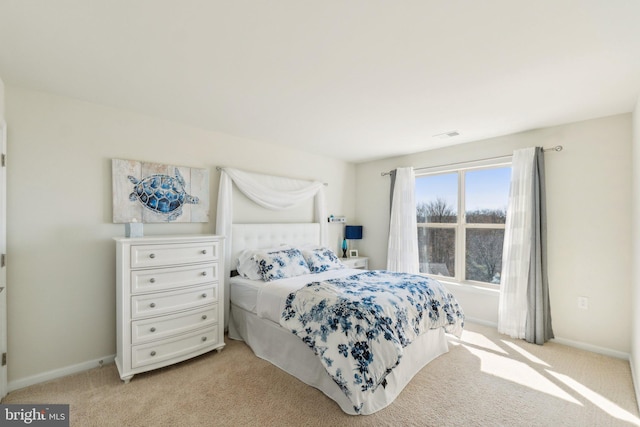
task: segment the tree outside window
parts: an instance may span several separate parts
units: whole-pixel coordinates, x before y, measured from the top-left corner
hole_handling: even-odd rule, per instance
[[[476,282],[483,284],[499,285],[502,260],[502,250],[510,181],[510,167],[487,167],[480,169],[463,169],[453,172],[423,175],[416,178],[416,196],[420,271],[427,274],[446,277],[459,282]]]

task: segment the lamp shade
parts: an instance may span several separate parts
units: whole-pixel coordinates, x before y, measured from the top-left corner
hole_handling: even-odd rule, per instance
[[[359,225],[346,225],[345,228],[345,239],[352,240],[362,239],[363,235],[363,226]]]

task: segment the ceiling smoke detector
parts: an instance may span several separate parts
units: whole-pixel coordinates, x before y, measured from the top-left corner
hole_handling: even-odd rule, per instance
[[[433,135],[434,138],[445,139],[451,138],[454,137],[458,136],[461,134],[459,132],[454,130],[455,131],[451,131],[439,134]]]

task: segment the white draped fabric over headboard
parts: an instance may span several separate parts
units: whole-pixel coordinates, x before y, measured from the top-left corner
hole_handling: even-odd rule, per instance
[[[221,173],[217,209],[216,234],[224,236],[228,246],[232,241],[233,205],[232,195],[234,182],[239,190],[258,205],[271,210],[282,210],[294,207],[315,196],[315,221],[320,224],[320,245],[326,245],[328,241],[324,187],[322,182],[300,180],[283,177],[253,173],[231,168],[222,168]],[[231,251],[229,247],[225,252],[224,268],[225,322],[225,328],[228,324],[229,306],[229,281],[231,266]]]

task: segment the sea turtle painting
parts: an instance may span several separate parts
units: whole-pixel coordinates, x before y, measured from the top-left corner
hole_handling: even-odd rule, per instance
[[[134,184],[133,191],[129,196],[130,201],[138,201],[146,208],[158,214],[167,215],[166,221],[172,221],[178,218],[182,213],[182,207],[185,203],[192,204],[199,204],[199,198],[186,193],[184,179],[176,167],[174,176],[159,174],[150,175],[140,180],[128,174],[128,179]]]

